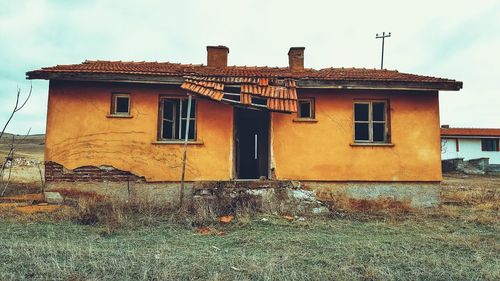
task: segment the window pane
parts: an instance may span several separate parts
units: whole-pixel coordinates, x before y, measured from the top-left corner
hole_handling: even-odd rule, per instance
[[[182,117],[185,118],[187,117],[187,111],[188,99],[183,99],[182,102]],[[195,105],[196,103],[194,99],[192,99],[191,107],[191,111],[190,115],[192,119],[193,118],[195,117]]]
[[[191,113],[190,117],[193,118],[197,117],[196,116],[196,100],[193,98],[192,100]]]
[[[312,118],[311,111],[311,103],[308,101],[299,101],[300,111],[300,118]]]
[[[373,123],[373,141],[376,142],[382,142],[386,141],[385,127],[385,123]]]
[[[482,151],[487,151],[487,140],[483,139],[481,141],[481,145]]]
[[[162,138],[165,139],[174,139],[173,130],[173,124],[172,122],[164,121],[163,122],[162,126],[163,124]]]
[[[267,105],[267,99],[265,98],[260,98],[252,96],[251,98],[251,102],[252,104],[263,105]]]
[[[368,123],[356,123],[355,126],[355,140],[361,140],[368,141],[369,139],[369,127]]]
[[[127,97],[116,97],[116,113],[129,113],[129,98]]]
[[[179,114],[177,114],[175,120],[175,125],[174,138],[176,139],[180,139],[182,138],[181,131],[182,130],[181,125],[181,119],[179,118]],[[176,105],[178,106],[179,104],[177,103]]]
[[[373,103],[373,121],[385,121],[385,103]]]
[[[172,101],[168,100],[164,100],[163,113],[163,118],[166,119],[170,120],[174,120],[174,104]]]
[[[367,121],[369,120],[368,115],[369,117],[369,105],[367,104],[356,103],[354,111],[355,111],[354,116],[355,114],[355,121]]]
[[[241,95],[239,94],[227,94],[225,91],[223,97],[225,99],[226,99],[238,102],[242,101],[241,100]]]
[[[482,150],[485,151],[498,151],[498,140],[494,139],[482,139]]]
[[[189,139],[194,139],[194,132],[195,120],[191,119],[190,120],[188,138]],[[182,120],[181,123],[181,136],[178,138],[183,139],[185,138],[185,133],[187,122],[187,120]]]
[[[184,139],[185,131],[186,127],[187,109],[188,99],[171,98],[166,99],[162,99],[163,113],[161,127],[162,125],[162,138],[165,139],[176,140],[180,140]],[[196,119],[194,119],[196,115],[196,101],[192,99],[191,115],[190,122],[190,128],[188,134],[188,139],[195,139],[196,123]]]
[[[188,139],[190,139],[194,140],[195,138],[195,120],[191,119],[190,122],[190,126],[188,135]]]

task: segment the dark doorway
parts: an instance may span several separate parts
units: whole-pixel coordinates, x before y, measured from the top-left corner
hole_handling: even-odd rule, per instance
[[[241,179],[257,179],[261,177],[268,177],[269,153],[269,131],[270,115],[268,111],[264,110],[255,110],[240,108],[235,108],[235,142],[236,178]]]

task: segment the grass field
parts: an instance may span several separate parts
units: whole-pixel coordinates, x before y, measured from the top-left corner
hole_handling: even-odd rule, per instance
[[[220,228],[225,235],[199,235],[192,228],[167,221],[147,225],[132,223],[109,235],[98,227],[85,226],[69,222],[18,223],[0,222],[0,279],[123,280],[191,280],[428,280],[500,280],[499,229],[497,224],[488,225],[459,220],[439,219],[414,219],[402,221],[361,221],[346,219],[308,219],[302,222],[289,222],[279,218],[270,218],[266,223],[257,218],[246,222]]]
[[[174,216],[166,212],[158,214],[146,211],[125,213],[113,207],[108,209],[114,219],[91,225],[84,224],[77,211],[65,209],[50,215],[28,215],[0,209],[0,280],[243,280],[500,280],[500,177],[447,175],[442,187],[443,205],[437,209],[406,211],[380,211],[360,212],[345,210],[337,210],[329,216],[290,221],[280,216],[242,215],[229,224],[209,223],[202,228],[188,218]],[[25,184],[9,191],[13,194],[21,193],[23,188],[32,189]]]

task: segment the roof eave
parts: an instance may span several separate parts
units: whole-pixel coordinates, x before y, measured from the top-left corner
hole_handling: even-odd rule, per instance
[[[56,72],[31,71],[26,73],[26,79],[33,80],[33,79],[56,80],[79,81],[87,81],[110,82],[120,82],[141,83],[145,83],[149,84],[153,83],[164,84],[181,84],[185,81],[182,76],[154,75],[139,75],[135,74],[113,73],[98,73],[94,72],[90,73]]]
[[[441,134],[441,138],[463,138],[470,139],[487,138],[492,138],[496,139],[500,138],[500,135],[478,135],[480,134],[472,135],[456,135],[458,134],[451,135]]]
[[[445,82],[420,82],[388,81],[366,80],[358,81],[338,80],[334,80],[311,78],[301,78],[297,80],[297,88],[334,89],[376,89],[399,90],[413,90],[436,91],[442,90],[451,91],[459,91],[463,86],[462,82],[455,81]],[[155,74],[146,74],[114,73],[97,72],[87,73],[60,72],[34,71],[26,72],[26,79],[33,79],[58,80],[83,81],[120,82],[169,84],[182,84],[184,80],[183,76],[178,76]]]
[[[451,91],[459,91],[463,86],[462,82],[425,82],[403,81],[386,81],[368,80],[352,81],[344,80],[340,81],[334,80],[301,79],[300,79],[297,83],[297,87],[302,88],[350,89],[377,89],[400,90],[413,90],[436,91],[442,90]]]

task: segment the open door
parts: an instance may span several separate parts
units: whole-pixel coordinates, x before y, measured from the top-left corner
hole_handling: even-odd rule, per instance
[[[269,135],[270,113],[266,110],[255,110],[235,107],[235,158],[236,178],[241,179],[258,179],[262,177],[268,178],[269,170]]]

